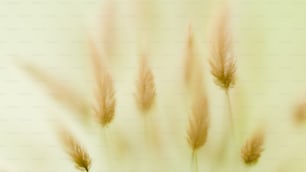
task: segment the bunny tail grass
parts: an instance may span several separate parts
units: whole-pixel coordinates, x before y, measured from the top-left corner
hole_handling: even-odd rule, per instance
[[[244,146],[242,147],[241,152],[241,157],[245,165],[252,165],[256,164],[260,157],[264,149],[263,150],[264,138],[264,132],[262,129],[255,132],[251,138],[247,140]]]
[[[187,140],[189,144],[192,151],[192,168],[198,171],[197,154],[196,155],[197,150],[204,146],[205,142],[206,143],[207,139],[209,124],[208,105],[207,100],[203,93],[195,95],[192,109],[192,113],[189,120],[189,127],[187,131]]]
[[[140,64],[138,74],[138,79],[136,83],[136,96],[135,96],[138,107],[142,112],[147,112],[151,109],[153,104],[154,104],[156,94],[154,78],[153,74],[149,66],[147,59],[147,55],[144,53],[143,53],[140,58]]]
[[[232,38],[231,37],[229,25],[228,12],[227,10],[223,10],[220,15],[218,21],[216,25],[215,31],[212,43],[211,56],[210,60],[209,61],[211,68],[211,73],[214,77],[215,84],[222,88],[226,90],[234,86],[236,79],[235,72],[236,74],[236,65],[234,57],[233,48]]]
[[[111,123],[113,119],[115,114],[116,102],[115,95],[115,91],[112,78],[110,74],[106,69],[106,67],[101,61],[100,55],[97,48],[91,39],[90,46],[92,54],[91,56],[96,80],[96,104],[94,108],[94,112],[100,124],[104,127]]]
[[[60,140],[62,143],[67,153],[70,157],[74,164],[77,169],[88,172],[91,166],[91,159],[89,155],[85,149],[68,130],[62,127],[59,132]]]
[[[196,61],[195,60],[194,43],[194,38],[192,28],[190,24],[188,27],[188,32],[187,36],[185,52],[184,57],[184,81],[186,85],[189,85],[192,79],[193,79],[193,75]]]
[[[225,6],[221,11],[218,18],[214,31],[211,52],[211,57],[209,61],[211,69],[211,74],[213,75],[215,84],[221,88],[225,90],[225,95],[226,97],[229,120],[230,127],[230,131],[234,136],[234,129],[232,109],[230,99],[229,89],[235,86],[236,78],[236,63],[234,58],[233,47],[232,39],[230,29],[229,15],[228,6]]]

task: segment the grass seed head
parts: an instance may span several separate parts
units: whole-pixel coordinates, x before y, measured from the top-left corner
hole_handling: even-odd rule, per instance
[[[91,54],[94,71],[94,72],[96,80],[96,104],[94,108],[94,112],[100,124],[104,127],[111,123],[113,119],[115,114],[116,102],[115,95],[115,91],[112,78],[110,74],[107,70],[106,67],[102,61],[101,56],[99,53],[97,48],[93,42],[91,42],[91,48],[92,56]]]
[[[91,159],[89,155],[85,149],[68,130],[62,127],[59,132],[60,139],[67,153],[70,157],[74,164],[77,169],[86,171],[87,172],[88,172],[91,166]]]
[[[195,66],[195,60],[194,43],[194,38],[191,26],[190,24],[188,28],[188,33],[186,42],[186,46],[184,58],[184,80],[186,84],[189,84],[192,79],[193,79],[193,75]]]
[[[264,138],[264,133],[262,130],[258,130],[250,139],[246,141],[245,145],[242,147],[241,151],[241,155],[243,162],[247,165],[251,165],[256,164],[262,153],[264,149],[263,150]]]
[[[187,131],[187,140],[193,151],[194,151],[200,148],[206,143],[207,139],[209,124],[208,103],[206,97],[202,94],[197,94],[199,95],[195,95],[195,98],[193,103],[192,112],[189,121],[189,127]]]
[[[229,27],[228,11],[227,10],[223,10],[220,15],[217,22],[215,31],[212,43],[211,57],[210,59],[211,73],[214,77],[214,80],[217,85],[224,89],[229,89],[229,88],[234,86],[236,78],[235,76],[236,70],[236,64],[234,59],[233,46],[231,35]]]
[[[150,68],[148,63],[146,54],[142,54],[140,60],[140,64],[138,74],[138,79],[136,83],[136,96],[135,94],[136,101],[138,106],[141,111],[149,111],[154,103],[156,94],[155,83],[153,74]]]

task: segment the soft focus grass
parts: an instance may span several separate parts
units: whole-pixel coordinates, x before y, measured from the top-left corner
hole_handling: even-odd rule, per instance
[[[43,93],[38,84],[34,83],[16,67],[16,60],[34,62],[91,98],[92,80],[88,61],[87,38],[88,31],[97,32],[103,20],[104,2],[83,0],[75,1],[61,0],[53,1],[1,0],[0,5],[0,107],[1,111],[0,122],[0,143],[1,161],[17,171],[72,171],[73,167],[62,152],[54,136],[51,126],[53,121],[59,118],[65,119],[76,131],[83,140],[94,157],[100,156],[97,152],[99,140],[89,140],[100,134],[93,130],[80,130],[76,121],[71,121],[66,110],[58,106]],[[306,138],[304,129],[295,129],[291,122],[292,107],[298,98],[302,97],[306,91],[306,48],[306,25],[304,21],[306,14],[306,2],[300,1],[246,0],[232,2],[235,46],[237,57],[238,77],[237,86],[232,90],[234,110],[244,130],[240,133],[244,139],[258,124],[265,124],[268,133],[265,151],[257,166],[249,171],[306,171],[306,165],[302,163],[306,157],[304,145]],[[210,28],[214,14],[220,6],[221,1],[198,1],[168,0],[126,1],[113,1],[117,13],[115,27],[117,43],[115,56],[110,63],[116,86],[118,103],[117,115],[114,121],[114,128],[119,127],[129,130],[127,135],[134,138],[139,134],[139,128],[131,123],[141,123],[132,94],[135,90],[138,54],[142,43],[146,42],[150,55],[150,60],[156,80],[157,92],[157,102],[153,117],[159,124],[167,143],[173,141],[165,137],[171,132],[182,152],[188,151],[185,135],[190,104],[186,103],[187,95],[182,84],[182,59],[188,23],[193,25],[199,55],[204,66],[205,79],[211,102],[212,132],[217,133],[220,129],[224,107],[223,93],[215,86],[209,73],[207,64]],[[175,148],[167,148],[168,163],[174,165],[188,161],[190,157],[177,158]],[[200,158],[203,162],[201,169],[209,168],[204,164],[211,164],[209,157],[213,146],[208,139],[208,145],[202,151]],[[178,126],[178,129],[167,128],[168,122]],[[183,168],[175,167],[176,171],[189,169],[188,162]],[[217,141],[218,135],[213,135],[208,138]],[[103,165],[99,165],[92,170],[103,169]],[[98,163],[103,164],[103,159]],[[223,170],[229,171],[230,167]],[[139,10],[140,7],[147,10]]]

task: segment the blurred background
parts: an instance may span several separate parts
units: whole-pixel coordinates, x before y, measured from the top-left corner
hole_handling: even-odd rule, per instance
[[[100,132],[98,124],[93,123],[93,128],[82,128],[80,122],[74,118],[71,112],[57,103],[46,94],[41,83],[34,80],[21,69],[20,64],[26,63],[35,65],[56,78],[64,84],[75,89],[90,102],[94,100],[93,81],[88,42],[89,37],[95,41],[107,59],[107,63],[114,80],[116,90],[117,110],[112,130],[125,136],[129,143],[123,147],[128,150],[138,144],[137,136],[141,134],[139,114],[134,99],[135,85],[139,56],[142,51],[148,52],[150,64],[155,77],[157,98],[152,116],[157,124],[163,141],[164,165],[158,167],[149,163],[140,167],[129,167],[129,161],[116,171],[169,171],[184,172],[189,170],[189,164],[179,166],[190,159],[186,139],[186,128],[190,111],[190,102],[183,81],[183,66],[188,26],[191,25],[194,34],[196,53],[203,68],[204,82],[208,93],[212,123],[207,145],[203,149],[200,158],[200,169],[209,171],[213,163],[211,159],[222,123],[224,110],[224,92],[215,85],[209,71],[208,61],[212,26],[215,14],[224,3],[220,0],[69,0],[0,0],[0,168],[23,172],[44,171],[73,171],[74,167],[62,150],[54,131],[53,124],[59,120],[70,126],[86,146],[93,157],[93,171],[107,170],[103,156],[99,158],[101,146],[99,139]],[[265,125],[267,135],[265,150],[258,164],[248,171],[290,171],[299,172],[306,171],[306,129],[295,125],[293,115],[297,102],[305,98],[306,86],[306,1],[300,0],[230,0],[231,20],[237,66],[237,82],[231,93],[234,115],[240,129],[241,141],[260,125]],[[130,152],[126,155],[130,161],[143,160],[143,157],[130,156]],[[234,171],[230,164],[219,171]]]

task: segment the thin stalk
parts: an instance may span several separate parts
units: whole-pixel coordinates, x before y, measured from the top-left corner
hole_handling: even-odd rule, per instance
[[[149,114],[145,113],[147,114],[144,114],[143,121],[144,119],[143,125],[144,123],[144,138],[147,145],[150,143],[150,139],[149,141],[150,135],[150,121]]]
[[[230,151],[229,146],[226,145],[228,145],[235,142],[234,132],[233,115],[232,110],[230,97],[229,93],[229,89],[225,89],[225,106],[224,111],[225,119],[229,119],[224,122],[227,122],[223,125],[226,127],[222,129],[226,132],[224,132],[224,135],[222,135],[221,141],[219,145],[218,146],[218,151],[216,156],[216,160],[212,171],[219,171],[219,168],[223,165],[220,163],[223,163],[231,152]],[[236,144],[232,145],[236,147]],[[235,148],[234,148],[235,150],[237,149]]]
[[[198,172],[199,171],[198,164],[197,151],[195,150],[192,151],[191,164],[191,171],[194,172]]]
[[[245,167],[242,163],[241,170],[242,168],[242,172],[248,172],[249,170],[249,169],[246,165]]]
[[[107,158],[108,159],[110,168],[112,168],[112,162],[113,162],[111,154],[111,144],[109,136],[109,130],[108,132],[109,128],[107,127],[103,127],[103,137],[106,150]]]
[[[229,91],[227,88],[225,91],[226,99],[228,114],[228,116],[230,124],[229,123],[230,127],[230,131],[233,136],[235,135],[235,129],[233,117],[232,107],[230,98]]]
[[[228,113],[230,120],[229,118],[230,122],[230,136],[232,136],[230,140],[229,140],[233,145],[233,153],[235,154],[239,152],[239,150],[237,134],[236,132],[237,132],[235,128],[233,114],[231,101],[230,96],[228,88],[227,90],[225,90],[227,105]],[[242,171],[246,172],[249,170],[246,168],[242,167]],[[238,161],[234,161],[234,166],[240,165],[236,163],[240,162]]]
[[[109,128],[105,127],[103,129],[103,137],[106,149],[110,148],[109,147],[108,133],[107,131],[108,129]]]

